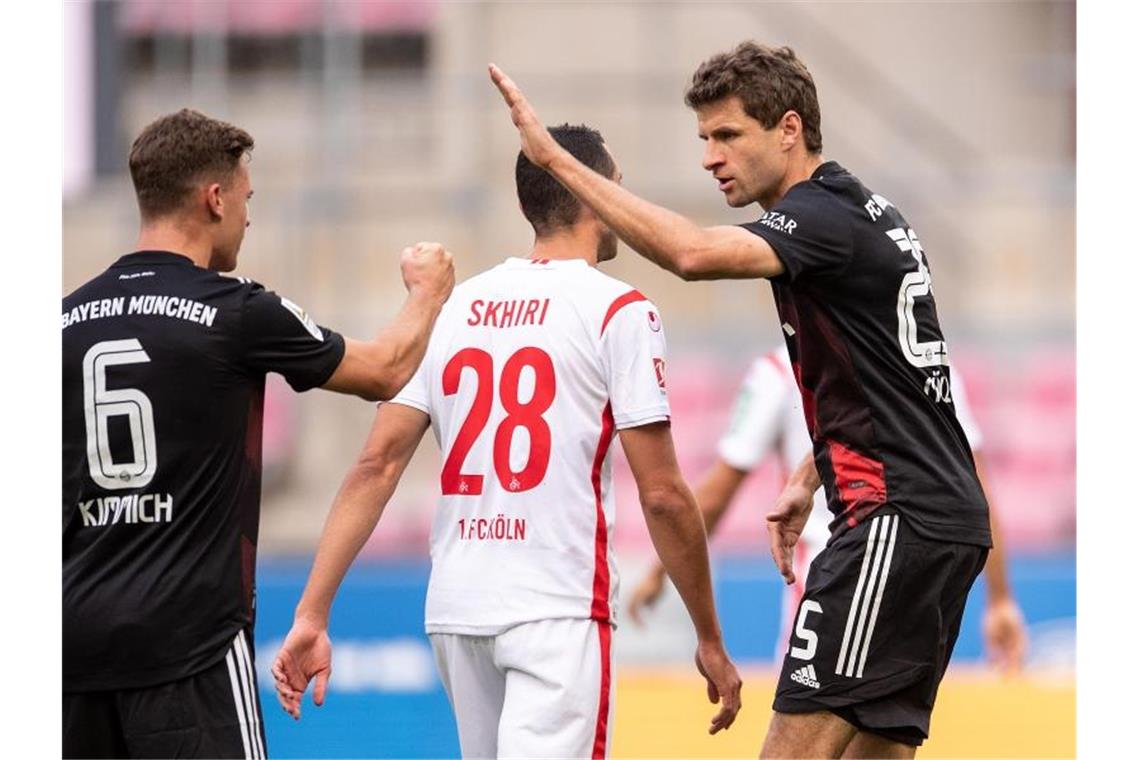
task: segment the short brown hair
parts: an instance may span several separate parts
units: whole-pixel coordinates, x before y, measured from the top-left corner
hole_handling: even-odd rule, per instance
[[[132,145],[129,157],[129,168],[143,219],[151,219],[174,211],[181,207],[196,183],[207,177],[222,182],[228,181],[244,156],[253,149],[254,141],[247,132],[228,123],[210,118],[195,110],[184,109],[161,117],[144,128]]]
[[[801,118],[805,143],[809,152],[818,153],[822,150],[821,120],[815,84],[809,71],[789,46],[774,48],[747,41],[740,44],[731,52],[714,55],[699,66],[685,95],[686,104],[693,109],[734,95],[739,97],[747,114],[761,123],[765,129],[771,129],[788,110],[795,111]]]
[[[515,171],[517,191],[520,207],[524,215],[534,228],[537,236],[544,237],[576,224],[583,204],[549,173],[533,164],[519,151]],[[599,131],[585,125],[562,124],[548,130],[556,142],[589,168],[607,178],[613,178],[616,167]]]

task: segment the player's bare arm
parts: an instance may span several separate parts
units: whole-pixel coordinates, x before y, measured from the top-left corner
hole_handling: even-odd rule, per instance
[[[316,705],[322,705],[331,669],[331,651],[327,631],[332,602],[348,568],[375,528],[389,499],[429,424],[428,415],[402,404],[385,404],[378,410],[371,432],[363,450],[342,484],[324,526],[311,572],[296,610],[294,623],[272,668],[280,703],[295,719],[299,719],[301,696],[312,679],[316,678],[313,700]]]
[[[1008,583],[1001,529],[987,477],[984,456],[981,451],[974,450],[974,458],[979,480],[990,504],[990,521],[993,546],[989,553],[984,570],[987,589],[987,604],[983,619],[983,633],[988,657],[1006,673],[1015,673],[1020,669],[1026,654],[1028,639],[1023,615]]]
[[[621,442],[635,479],[650,535],[658,555],[687,608],[698,637],[697,668],[707,680],[709,700],[714,703],[720,701],[721,709],[712,719],[708,732],[715,733],[732,725],[740,708],[740,678],[725,651],[713,596],[706,537],[699,510],[678,469],[669,424],[660,422],[619,431]]]
[[[770,540],[771,553],[777,568],[787,584],[795,583],[794,564],[794,549],[810,515],[814,493],[822,484],[815,465],[813,455],[809,452],[787,481],[772,510],[766,517]]]
[[[711,537],[748,473],[731,466],[719,457],[696,487],[693,494],[701,511],[707,536]],[[634,589],[628,606],[629,615],[638,626],[643,623],[641,615],[644,609],[656,603],[664,589],[665,569],[659,562],[655,562],[642,580]]]
[[[522,150],[529,160],[548,171],[584,204],[592,209],[619,237],[640,254],[686,280],[773,277],[784,272],[783,264],[767,242],[744,229],[733,226],[702,227],[681,215],[636,196],[617,183],[591,170],[576,159],[553,139],[515,83],[492,63],[489,67],[491,77],[510,110],[512,121],[519,130]]]
[[[439,244],[422,242],[403,250],[400,265],[408,296],[396,318],[371,341],[345,340],[345,356],[323,388],[334,391],[358,395],[372,401],[390,399],[406,384],[422,361],[433,326],[454,285],[454,271],[451,254]]]

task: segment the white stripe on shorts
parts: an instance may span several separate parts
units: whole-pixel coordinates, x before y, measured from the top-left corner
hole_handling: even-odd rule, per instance
[[[869,650],[869,646],[879,611],[892,560],[898,526],[899,516],[897,515],[887,519],[891,521],[891,530],[881,579],[876,594],[866,638],[864,643],[856,675],[857,679],[862,677],[864,668]]]
[[[878,535],[875,542],[875,552],[867,586],[860,601],[860,611],[846,666],[845,674],[848,678],[854,674],[856,659],[864,634],[868,614],[877,585],[880,579],[880,572],[886,540],[886,536],[890,522],[890,517],[880,518]]]
[[[875,542],[881,518],[874,518],[871,524],[860,574],[852,601],[847,620],[836,667],[835,673],[841,675],[844,669],[845,659],[848,652],[852,628],[857,612],[859,601],[862,595],[872,551],[872,547]]]
[[[248,729],[248,723],[244,709],[244,705],[235,665],[234,650],[226,653],[226,661],[235,707],[240,728],[245,760],[251,760],[250,743]]]
[[[244,633],[240,630],[237,636],[237,658],[239,671],[242,676],[250,727],[250,740],[253,760],[265,760],[265,750],[261,739],[260,722],[260,714],[258,696],[254,684],[254,673],[252,660]]]

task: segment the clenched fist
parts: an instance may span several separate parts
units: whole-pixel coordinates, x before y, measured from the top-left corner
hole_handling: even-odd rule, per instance
[[[432,242],[421,242],[402,250],[400,265],[405,286],[410,293],[421,293],[431,297],[441,304],[447,300],[453,288],[455,279],[452,255],[441,244]]]

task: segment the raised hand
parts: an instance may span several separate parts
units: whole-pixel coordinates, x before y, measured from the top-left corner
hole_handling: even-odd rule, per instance
[[[279,703],[294,719],[299,720],[301,715],[301,698],[314,676],[316,680],[313,693],[313,703],[317,706],[323,705],[331,670],[331,646],[326,629],[299,617],[294,623],[273,663],[272,670]]]
[[[741,707],[740,693],[742,681],[735,667],[720,642],[699,642],[696,654],[696,667],[707,682],[707,694],[710,702],[715,704],[719,701],[722,706],[710,722],[709,733],[713,734],[732,725]]]
[[[563,150],[550,134],[516,84],[500,69],[493,63],[488,66],[491,78],[509,108],[512,121],[519,131],[522,151],[531,162],[542,168],[547,169],[553,161]]]
[[[406,247],[401,254],[400,266],[405,286],[409,292],[419,291],[436,299],[441,304],[447,300],[453,288],[455,279],[452,254],[445,249],[441,244],[433,242],[420,242],[412,246]]]

